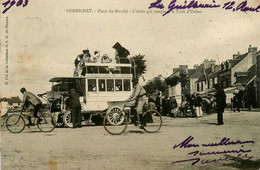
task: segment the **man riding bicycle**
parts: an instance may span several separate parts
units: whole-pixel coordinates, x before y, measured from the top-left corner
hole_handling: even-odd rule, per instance
[[[144,81],[144,77],[134,78],[133,81],[134,89],[132,95],[125,101],[127,102],[129,102],[125,105],[131,107],[135,106],[136,108],[137,113],[140,119],[141,127],[139,128],[143,128],[145,125],[145,123],[143,113],[143,107],[145,103],[148,103],[148,98],[146,96],[146,92],[144,88],[140,85],[139,80],[139,79]]]
[[[36,118],[38,118],[38,115],[37,114],[42,104],[41,100],[32,93],[27,91],[26,90],[24,87],[20,89],[20,91],[23,95],[22,110],[23,110],[25,106],[29,103],[33,105],[34,109],[34,114],[32,115]],[[31,116],[28,116],[28,117],[29,124],[27,125],[33,125],[31,121]],[[42,121],[41,117],[40,119],[39,117],[38,123]]]

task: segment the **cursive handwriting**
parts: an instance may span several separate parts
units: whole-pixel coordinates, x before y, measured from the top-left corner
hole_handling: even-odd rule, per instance
[[[241,11],[247,13],[248,11],[253,12],[259,12],[260,6],[259,4],[257,7],[251,7],[247,6],[247,2],[248,4],[247,0],[246,0],[242,2],[238,5],[236,6],[238,7],[235,7],[236,3],[235,1],[231,1],[224,4],[223,9],[228,10],[232,10],[233,12],[237,11]]]
[[[179,160],[171,163],[173,164],[185,162],[192,162],[192,166],[199,162],[202,164],[213,163],[215,163],[221,161],[225,161],[234,160],[226,155],[227,154],[238,154],[236,158],[245,159],[249,159],[253,158],[247,155],[253,150],[249,149],[247,150],[243,148],[245,146],[242,144],[254,144],[255,142],[250,140],[244,141],[239,140],[233,141],[229,139],[231,138],[225,137],[220,140],[220,142],[214,143],[205,144],[201,144],[202,147],[217,147],[232,145],[238,145],[242,147],[240,149],[228,150],[221,150],[223,151],[217,150],[209,151],[205,151],[206,148],[205,148],[201,151],[198,149],[194,151],[188,153],[188,155],[197,156],[197,158],[188,159],[184,160]],[[189,137],[184,140],[180,143],[173,146],[173,149],[180,148],[180,149],[185,148],[193,148],[200,147],[200,145],[196,143],[191,143],[194,139],[194,137],[190,135]],[[201,159],[201,156],[211,156],[214,155],[223,155],[227,157],[221,157],[217,159],[208,160],[204,159]],[[241,155],[244,154],[243,156]]]
[[[200,161],[202,161],[199,163],[203,164],[214,163],[221,161],[228,161],[233,160],[239,158],[237,159],[249,160],[254,157],[252,156],[248,156],[246,153],[243,157],[241,154],[238,154],[237,157],[233,158],[228,156],[229,155],[225,155],[225,158],[221,158],[209,160],[206,160],[202,159],[202,160],[199,158],[195,158],[191,159],[183,160],[172,162],[172,164],[180,163],[184,162],[193,161],[192,164],[193,165],[194,165]]]
[[[188,3],[187,4],[187,0],[184,1],[184,4],[180,5],[177,5],[177,0],[173,0],[169,3],[168,8],[168,10],[162,15],[164,16],[171,12],[172,10],[177,9],[177,10],[184,9],[189,9],[194,8],[192,9],[203,8],[220,8],[221,6],[221,5],[216,3],[215,0],[211,3],[200,3],[200,2],[196,0],[192,0]],[[248,12],[248,11],[253,12],[259,12],[260,8],[260,4],[256,7],[249,7],[247,3],[248,3],[247,0],[245,0],[236,6],[236,2],[234,1],[230,1],[224,4],[222,7],[224,10],[232,10],[233,12],[237,11]],[[150,8],[164,9],[164,5],[162,2],[162,0],[156,0],[156,2],[151,3],[149,7],[147,8],[152,9]]]
[[[241,140],[234,141],[230,141],[230,138],[228,138],[224,137],[219,143],[202,144],[203,147],[212,147],[216,146],[231,145],[243,144],[250,143],[254,143],[254,141],[239,141]]]
[[[219,4],[215,4],[215,2],[214,0],[212,4],[207,4],[207,3],[205,4],[197,2],[199,1],[193,0],[187,4],[187,1],[185,0],[184,4],[182,5],[176,5],[177,0],[173,0],[169,3],[168,7],[168,11],[167,11],[162,15],[164,16],[171,12],[172,10],[177,9],[187,9],[194,8],[192,9],[201,8],[217,8],[221,6]],[[149,10],[151,8],[156,8],[163,9],[164,7],[163,3],[162,5],[162,0],[158,0],[155,2],[150,4]]]
[[[18,0],[17,2],[14,0],[10,1],[12,0],[8,0],[5,2],[1,4],[5,7],[3,8],[5,8],[2,13],[5,14],[10,8],[16,4],[16,7],[18,7],[22,5],[24,7],[28,5],[28,0],[25,0],[24,4],[23,1],[24,0]]]
[[[225,154],[236,153],[248,153],[252,151],[250,150],[245,150],[242,149],[238,150],[229,150],[219,151],[205,152],[197,150],[193,152],[188,153],[188,155],[198,156],[213,155]]]
[[[188,144],[195,138],[191,136],[189,136],[189,137],[179,144],[178,145],[174,145],[173,148],[174,149],[179,148],[177,147],[182,148],[186,148],[195,147],[199,147],[199,145],[197,144]]]

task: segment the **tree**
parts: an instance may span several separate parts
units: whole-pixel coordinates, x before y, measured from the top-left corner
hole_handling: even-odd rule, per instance
[[[137,54],[139,55],[136,55],[132,57],[131,58],[132,62],[133,60],[133,64],[135,64],[135,70],[133,72],[135,78],[135,76],[137,77],[145,73],[146,71],[146,60],[144,60],[145,55]]]
[[[165,79],[165,83],[168,85],[172,87],[177,85],[180,81],[180,77],[175,75],[173,76],[168,77]]]
[[[176,75],[168,77],[165,80],[166,84],[172,87],[178,85],[176,84],[181,83],[181,88],[182,100],[183,100],[185,95],[188,93],[187,90],[186,86],[187,86],[189,80],[188,77],[187,73],[184,69],[180,69],[179,72],[179,76]]]
[[[181,69],[180,72],[179,76],[180,74],[181,89],[182,99],[183,101],[185,94],[186,96],[187,91],[185,90],[186,88],[186,84],[187,86],[189,79],[188,81],[188,76],[185,70]]]
[[[154,93],[158,91],[165,91],[167,88],[167,86],[164,80],[163,81],[160,77],[156,77],[154,78],[145,85],[144,87],[147,93],[150,94]]]

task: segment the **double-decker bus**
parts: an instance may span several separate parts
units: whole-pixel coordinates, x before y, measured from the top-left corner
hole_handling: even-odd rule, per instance
[[[55,77],[49,80],[52,82],[52,90],[47,93],[47,97],[51,104],[51,111],[58,115],[58,124],[62,125],[63,124],[70,127],[72,126],[71,119],[71,115],[69,105],[69,98],[63,93],[68,93],[71,89],[75,89],[80,95],[80,100],[82,108],[82,113],[85,120],[91,121],[98,125],[101,125],[103,121],[103,117],[107,111],[113,103],[119,103],[124,101],[131,95],[132,91],[132,80],[133,76],[134,68],[130,63],[123,64],[119,63],[85,63],[85,75],[78,77]],[[113,108],[116,109],[121,109],[119,108]]]

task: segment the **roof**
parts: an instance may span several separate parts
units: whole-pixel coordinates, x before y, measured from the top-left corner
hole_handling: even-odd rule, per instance
[[[202,71],[204,66],[202,65],[204,64],[202,64],[198,66],[196,70],[195,68],[195,70],[190,76],[190,78],[200,78],[201,76],[202,74],[203,76],[203,71]]]
[[[69,82],[74,82],[74,80],[79,79],[84,79],[84,77],[55,77],[51,79],[50,78],[49,82],[62,82],[60,81]]]
[[[205,71],[205,74],[203,71],[202,74],[196,82],[200,82],[206,80],[206,77],[208,80],[208,76],[211,72],[211,68],[207,68]]]
[[[235,72],[235,76],[247,76],[248,74],[248,72]]]
[[[197,69],[188,69],[188,76],[192,75],[196,70]]]
[[[235,82],[235,84],[241,83],[242,84],[247,84],[256,74],[256,65],[251,66],[246,72],[235,72],[235,76],[246,76],[246,78],[241,80],[240,82]]]
[[[234,67],[236,65],[245,58],[248,54],[249,53],[245,53],[245,54],[240,55],[234,59],[232,59],[236,62],[235,63],[232,67]]]
[[[180,75],[176,75],[180,70],[180,68],[173,68],[173,73],[168,77],[178,76]],[[196,70],[197,69],[188,69],[188,76],[187,74],[188,77],[193,74]]]
[[[206,77],[202,76],[195,82],[198,83],[196,82],[201,82],[205,80],[205,78]]]
[[[222,70],[218,70],[209,75],[209,78],[217,77],[219,72]]]

